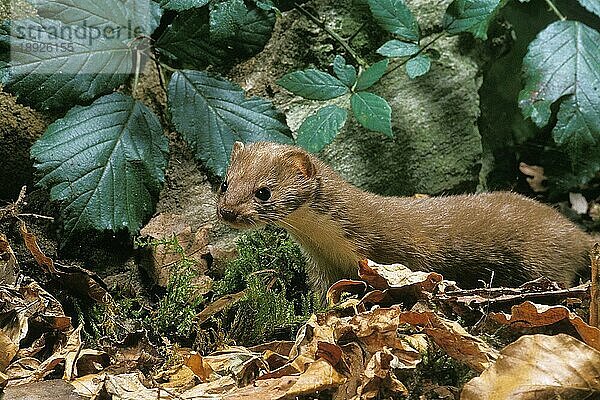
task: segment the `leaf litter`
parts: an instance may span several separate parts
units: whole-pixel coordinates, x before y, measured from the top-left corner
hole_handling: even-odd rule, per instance
[[[600,330],[584,321],[573,309],[582,311],[590,300],[590,284],[568,290],[542,279],[514,288],[463,290],[437,273],[412,271],[401,265],[381,265],[365,260],[357,267],[361,280],[344,280],[333,285],[328,292],[329,309],[311,316],[298,331],[294,341],[273,341],[250,347],[224,345],[217,351],[204,355],[163,340],[170,349],[171,359],[165,360],[144,330],[133,332],[120,343],[108,340],[98,349],[87,348],[81,334],[83,326],[74,327],[58,301],[30,278],[0,284],[0,386],[10,388],[59,378],[69,383],[81,398],[146,399],[276,399],[313,398],[352,399],[407,398],[413,389],[406,378],[415,374],[436,349],[479,375],[465,384],[460,399],[594,398],[600,395]],[[20,230],[29,250],[43,270],[70,285],[78,281],[78,289],[94,301],[109,304],[113,301],[100,278],[83,269],[59,265],[46,256],[23,224]],[[423,382],[423,387],[430,386],[429,395],[458,398],[459,389]],[[195,321],[201,326],[238,297],[233,295],[209,309]],[[205,242],[179,226],[194,252],[201,252]],[[3,236],[0,241],[12,267],[18,263]],[[506,332],[510,339],[500,344],[488,332]],[[159,255],[158,261],[169,263],[167,255]]]

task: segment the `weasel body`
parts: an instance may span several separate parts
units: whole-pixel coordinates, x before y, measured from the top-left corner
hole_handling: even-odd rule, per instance
[[[356,277],[358,260],[367,258],[379,263],[401,263],[414,270],[435,271],[465,287],[481,286],[480,280],[489,282],[493,272],[495,285],[517,285],[544,275],[570,287],[587,268],[593,239],[552,208],[520,195],[504,192],[424,198],[400,197],[386,197],[363,191],[345,181],[329,167],[314,156],[297,147],[262,142],[246,145],[236,142],[226,180],[219,191],[217,212],[219,216],[231,225],[242,228],[268,224],[282,226],[299,243],[309,259],[308,275],[314,287],[323,292],[338,279]]]

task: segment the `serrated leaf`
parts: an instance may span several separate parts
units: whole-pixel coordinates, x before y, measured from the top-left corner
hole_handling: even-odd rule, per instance
[[[160,5],[165,9],[180,11],[188,10],[194,8],[198,8],[208,4],[210,0],[160,0]]]
[[[76,28],[71,25],[65,25],[59,21],[40,18],[12,21],[12,36],[0,35],[0,44],[11,45],[10,59],[0,75],[1,82],[8,91],[17,95],[22,102],[40,109],[66,109],[76,104],[89,101],[102,94],[108,93],[124,82],[133,69],[133,47],[117,38],[109,39],[105,37],[89,40],[89,36],[75,35],[71,39],[61,37],[60,32]],[[76,27],[87,34],[91,34],[91,28]],[[46,51],[30,51],[34,48],[40,49],[40,43],[44,44]],[[23,32],[35,32],[31,34]]]
[[[32,147],[31,155],[35,162],[35,167],[42,176],[37,185],[49,188],[51,199],[60,202],[62,218],[67,237],[71,237],[75,231],[90,229],[115,231],[125,229],[132,233],[137,232],[147,218],[152,215],[161,188],[164,182],[164,172],[167,162],[168,143],[158,119],[146,106],[130,97],[119,93],[115,93],[98,99],[89,106],[72,108],[66,115],[49,126],[44,134]]]
[[[443,23],[444,29],[450,34],[456,34],[464,32],[471,32],[475,37],[483,40],[487,39],[487,31],[490,23],[495,17],[501,8],[506,4],[507,0],[454,0],[448,7],[444,16]]]
[[[401,38],[413,41],[419,41],[419,29],[418,24],[412,13],[403,0],[368,0],[369,5],[373,16],[380,26],[386,30],[401,37]]]
[[[395,39],[387,42],[378,49],[377,48],[377,53],[384,56],[389,57],[405,57],[413,55],[419,52],[420,48],[417,44],[404,42]]]
[[[344,83],[347,87],[352,87],[356,81],[357,73],[356,68],[351,65],[347,65],[345,60],[341,55],[336,55],[335,59],[334,57],[333,68],[334,72],[338,79]]]
[[[243,0],[225,0],[211,4],[210,15],[210,32],[212,40],[221,40],[230,38],[234,36],[242,25],[244,19],[247,12],[247,9]]]
[[[308,70],[296,71],[286,74],[276,82],[281,86],[295,94],[303,97],[307,99],[318,100],[326,100],[338,97],[348,92],[348,87],[342,82],[329,74],[325,72],[313,69],[306,69]]]
[[[387,58],[372,65],[368,68],[360,73],[357,80],[355,90],[359,91],[367,89],[377,82],[384,74],[387,68],[389,61]]]
[[[314,153],[318,152],[333,141],[336,136],[345,124],[347,117],[347,111],[335,105],[330,105],[320,109],[314,114],[306,118],[298,129],[297,144],[309,151]]]
[[[391,109],[386,100],[372,93],[366,92],[361,92],[351,95],[351,105],[354,115],[361,125],[367,129],[382,133],[393,138],[393,134],[391,126]]]
[[[207,9],[190,10],[177,16],[171,25],[157,41],[156,47],[159,52],[171,58],[184,67],[188,68],[202,69],[210,65],[231,65],[241,57],[249,57],[260,51],[270,38],[275,21],[275,12],[267,12],[257,8],[253,8],[248,11],[242,24],[234,37],[228,40],[212,40],[209,33],[208,14]]]
[[[519,95],[519,104],[525,117],[530,117],[538,126],[543,127],[548,123],[551,113],[551,104],[562,98],[558,114],[558,121],[553,131],[553,137],[558,144],[566,146],[574,158],[587,145],[595,145],[600,139],[600,66],[598,47],[600,40],[600,33],[577,21],[558,21],[545,28],[530,44],[523,62],[523,69],[525,77],[525,86]]]
[[[95,0],[26,0],[36,8],[39,16],[44,18],[58,20],[68,25],[91,27],[109,30],[102,32],[107,35],[111,34],[111,30],[124,41],[130,41],[140,35],[150,35],[159,25],[162,12],[158,4],[150,0],[123,0],[107,2],[99,2]]]
[[[427,55],[421,54],[407,61],[405,68],[407,75],[412,79],[421,76],[425,74],[429,71],[431,64],[431,59]]]
[[[596,0],[578,0],[581,5],[589,11],[600,17],[600,1]]]
[[[238,86],[222,78],[210,75],[205,72],[189,70],[182,70],[174,73],[168,87],[168,100],[173,122],[177,130],[184,138],[194,152],[196,157],[204,162],[217,175],[224,176],[229,159],[232,146],[235,141],[249,142],[260,141],[269,141],[285,143],[293,143],[287,135],[289,131],[284,122],[284,116],[277,111],[270,102],[257,97],[246,98],[243,90]]]

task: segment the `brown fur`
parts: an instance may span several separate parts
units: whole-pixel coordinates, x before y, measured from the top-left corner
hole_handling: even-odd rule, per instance
[[[552,208],[517,194],[505,192],[425,198],[385,197],[362,191],[346,182],[329,167],[312,155],[296,147],[262,142],[246,145],[236,144],[227,176],[228,187],[225,193],[219,193],[218,212],[222,217],[224,209],[229,212],[229,223],[238,227],[256,226],[269,223],[284,227],[299,243],[309,258],[309,276],[314,286],[322,291],[338,279],[356,277],[358,259],[367,258],[379,263],[401,263],[414,270],[436,271],[466,287],[481,285],[480,280],[489,282],[493,271],[495,285],[516,285],[543,275],[569,286],[576,282],[578,274],[586,270],[593,239]],[[271,197],[267,202],[256,199],[255,192],[262,187],[270,188]]]

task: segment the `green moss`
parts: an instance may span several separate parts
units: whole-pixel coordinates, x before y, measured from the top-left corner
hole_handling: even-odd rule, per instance
[[[249,345],[272,339],[291,339],[298,326],[306,320],[311,313],[315,311],[319,302],[317,296],[309,290],[304,269],[305,261],[299,248],[288,236],[286,232],[276,228],[268,227],[263,230],[254,231],[242,236],[238,242],[238,257],[227,265],[223,278],[215,283],[215,294],[219,296],[246,290],[246,296],[234,305],[221,316],[220,324],[227,339],[243,345]]]

